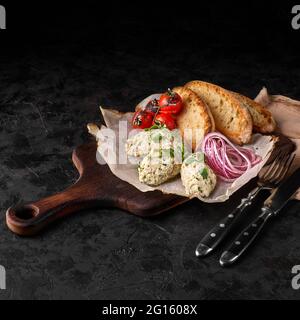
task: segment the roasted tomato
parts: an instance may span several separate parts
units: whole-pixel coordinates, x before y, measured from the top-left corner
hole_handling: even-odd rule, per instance
[[[155,113],[158,111],[159,107],[159,101],[156,99],[152,99],[154,100],[150,100],[147,105],[146,104],[145,110],[148,111]]]
[[[170,130],[172,130],[176,128],[176,122],[172,114],[168,113],[159,113],[155,118],[155,119],[153,124],[164,125]]]
[[[133,128],[137,128],[142,129],[148,128],[152,126],[153,120],[155,113],[148,111],[144,110],[140,111],[142,110],[135,112],[132,120],[132,124]]]
[[[161,114],[162,113],[167,113],[178,114],[181,110],[183,106],[183,103],[181,98],[180,95],[173,91],[169,89],[168,90],[166,93],[162,94],[159,100],[159,105]]]

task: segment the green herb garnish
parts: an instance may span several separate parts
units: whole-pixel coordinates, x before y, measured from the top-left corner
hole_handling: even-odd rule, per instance
[[[191,156],[185,160],[185,164],[188,165],[192,163],[198,161],[194,158],[196,157]]]
[[[173,159],[174,157],[174,149],[172,148],[170,148],[170,155]]]
[[[203,163],[204,163],[204,154],[202,153],[194,153],[196,154],[191,154],[187,159],[186,157],[185,163],[188,165],[194,162]]]
[[[143,129],[146,131],[149,131],[154,129],[158,129],[162,128],[162,126],[157,124],[156,124],[148,128]]]
[[[157,143],[161,142],[163,137],[162,134],[158,133],[154,134],[152,137],[152,141]]]
[[[164,156],[166,157],[169,156],[172,158],[174,158],[175,154],[174,149],[172,148],[168,149],[160,149],[160,158]]]
[[[203,178],[203,179],[207,179],[208,177],[208,171],[206,167],[204,168],[200,171],[200,173]]]
[[[198,153],[197,156],[197,160],[200,162],[204,162],[204,153],[200,152],[202,153]]]

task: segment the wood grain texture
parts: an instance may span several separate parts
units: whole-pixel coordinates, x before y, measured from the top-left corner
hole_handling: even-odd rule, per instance
[[[189,200],[188,198],[171,195],[163,194],[159,191],[147,192],[143,193],[131,185],[119,179],[113,175],[107,165],[99,165],[96,161],[96,143],[90,143],[81,146],[74,150],[72,158],[73,162],[79,173],[79,177],[75,184],[71,186],[66,190],[59,193],[25,205],[9,208],[6,213],[6,222],[10,230],[19,235],[26,236],[34,235],[50,224],[54,221],[83,209],[90,208],[113,207],[118,208],[139,216],[147,217],[159,214],[172,208]]]

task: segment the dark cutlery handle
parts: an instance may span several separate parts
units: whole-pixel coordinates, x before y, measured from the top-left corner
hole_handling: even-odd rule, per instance
[[[260,215],[254,220],[242,231],[225,252],[221,255],[220,262],[221,266],[227,266],[232,264],[238,260],[239,258],[245,251],[258,235],[261,231],[268,220],[273,214],[271,210],[267,207],[263,207],[261,215]]]
[[[245,209],[246,207],[251,205],[254,199],[261,189],[261,187],[257,187],[249,193],[247,198],[242,199],[240,205],[233,211],[224,218],[204,236],[196,248],[195,253],[197,257],[204,257],[215,249],[220,243],[230,232],[237,222],[239,217]]]

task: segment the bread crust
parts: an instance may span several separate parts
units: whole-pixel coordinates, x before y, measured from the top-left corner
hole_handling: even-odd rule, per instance
[[[270,133],[274,131],[276,127],[276,123],[270,111],[268,110],[260,104],[253,100],[245,96],[238,93],[234,93],[242,103],[244,103],[249,110],[250,114],[252,115],[253,121],[253,129],[255,132],[266,133]]]
[[[177,115],[176,119],[178,128],[183,136],[184,134],[184,129],[192,129],[192,151],[196,150],[197,146],[197,142],[201,142],[205,135],[210,132],[215,130],[215,126],[213,117],[208,107],[204,101],[196,94],[188,88],[184,87],[176,87],[172,90],[179,94],[183,101],[183,108],[181,112]]]
[[[252,135],[253,123],[251,115],[247,107],[235,97],[235,95],[229,91],[223,88],[213,84],[197,80],[186,83],[185,87],[190,89],[196,93],[207,105],[210,109],[215,121],[216,130],[222,133],[235,143],[240,145],[245,144],[250,142]]]

